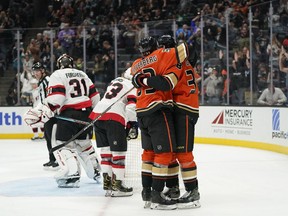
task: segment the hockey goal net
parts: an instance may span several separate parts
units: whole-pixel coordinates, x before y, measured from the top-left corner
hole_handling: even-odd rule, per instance
[[[139,136],[137,139],[129,140],[128,143],[127,153],[126,158],[126,162],[125,181],[127,185],[127,186],[131,186],[135,189],[140,189],[141,187],[141,168],[142,162],[141,158],[142,150],[141,143],[141,139]]]

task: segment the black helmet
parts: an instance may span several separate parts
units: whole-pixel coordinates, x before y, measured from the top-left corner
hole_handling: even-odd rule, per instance
[[[38,70],[45,69],[44,65],[40,62],[35,62],[32,66],[32,70]]]
[[[157,49],[158,45],[157,40],[155,38],[151,37],[144,37],[146,38],[142,38],[139,42],[139,50],[144,56],[148,55]]]
[[[158,40],[159,47],[162,46],[160,47],[164,46],[166,48],[172,48],[176,46],[176,45],[175,41],[173,37],[169,35],[165,35],[161,36]]]
[[[66,54],[64,54],[60,56],[57,61],[57,68],[60,69],[69,68],[73,68],[73,58]]]

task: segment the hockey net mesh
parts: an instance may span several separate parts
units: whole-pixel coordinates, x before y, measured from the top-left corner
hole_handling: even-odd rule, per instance
[[[128,145],[126,157],[126,162],[125,179],[125,183],[129,186],[133,187],[135,189],[140,189],[141,187],[141,168],[142,162],[141,157],[142,151],[141,142],[141,138],[139,137],[136,139],[130,140],[128,141]]]

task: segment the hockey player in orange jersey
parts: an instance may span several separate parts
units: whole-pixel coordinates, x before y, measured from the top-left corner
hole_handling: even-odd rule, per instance
[[[201,207],[199,202],[200,196],[198,190],[197,169],[193,154],[195,125],[198,119],[199,113],[198,88],[196,82],[196,74],[193,68],[190,64],[188,59],[181,64],[179,64],[166,70],[164,75],[160,75],[152,77],[144,77],[139,84],[158,90],[170,93],[172,89],[172,95],[175,106],[173,114],[173,118],[176,136],[176,140],[177,146],[173,160],[169,167],[169,179],[166,184],[169,190],[164,193],[166,195],[173,198],[180,196],[178,175],[178,165],[177,161],[180,163],[182,178],[184,182],[186,193],[177,200],[177,208],[192,208]],[[159,45],[164,46],[166,50],[175,47],[175,41],[170,35],[163,35],[159,40]]]
[[[141,135],[143,152],[142,157],[142,197],[146,204],[151,204],[151,209],[176,209],[176,201],[169,198],[163,195],[163,191],[166,179],[168,176],[168,166],[171,162],[176,146],[176,141],[172,113],[173,103],[171,91],[160,91],[143,84],[142,81],[145,78],[166,75],[166,71],[170,68],[184,61],[187,56],[186,46],[183,44],[174,49],[157,49],[158,45],[156,39],[152,37],[148,37],[140,40],[139,45],[139,49],[143,57],[134,61],[131,68],[133,76],[132,83],[137,89],[137,96],[136,109],[139,126],[141,130]]]

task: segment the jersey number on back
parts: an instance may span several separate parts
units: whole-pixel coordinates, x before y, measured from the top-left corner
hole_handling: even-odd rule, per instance
[[[79,97],[81,96],[85,96],[89,95],[87,93],[87,88],[86,83],[84,79],[81,79],[80,81],[77,79],[72,79],[69,81],[69,85],[74,87],[73,88],[74,92],[70,94],[71,98]]]
[[[112,88],[108,91],[106,92],[105,97],[107,99],[111,99],[117,96],[119,92],[123,89],[123,85],[120,83],[112,83],[114,84],[110,85],[114,87]]]

